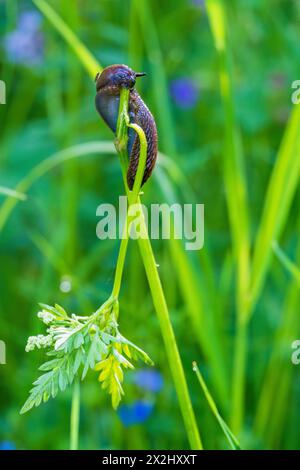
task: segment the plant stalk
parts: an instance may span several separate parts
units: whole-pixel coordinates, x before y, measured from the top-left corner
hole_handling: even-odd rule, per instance
[[[71,407],[70,430],[70,450],[78,450],[79,425],[80,417],[80,386],[79,379],[75,379],[73,387],[72,400]]]
[[[140,229],[140,235],[138,239],[139,247],[146,273],[155,309],[157,314],[166,351],[185,426],[189,442],[192,449],[201,449],[203,448],[193,409],[184,371],[176,341],[167,306],[156,263],[142,210],[139,217]],[[126,173],[128,164],[127,145],[127,125],[129,124],[127,112],[129,95],[128,90],[121,89],[120,103],[116,145],[120,158],[123,177],[126,192],[130,205],[135,200],[137,204],[141,204],[138,194],[140,183],[135,181],[134,187],[132,193],[129,189],[126,180]],[[134,128],[139,133],[141,152],[140,159],[144,150],[146,156],[146,140],[143,131],[138,126]],[[120,264],[124,262],[127,246],[127,239],[123,239],[121,245]],[[136,177],[142,178],[143,171],[138,175],[140,164],[138,170]]]

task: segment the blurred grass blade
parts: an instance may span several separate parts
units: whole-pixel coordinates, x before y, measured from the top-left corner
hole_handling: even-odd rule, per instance
[[[249,237],[249,224],[247,186],[244,164],[244,159],[239,128],[237,123],[233,91],[233,85],[231,55],[227,34],[227,21],[225,11],[223,4],[220,0],[208,0],[206,2],[209,20],[219,58],[219,71],[220,89],[222,98],[224,113],[225,137],[225,144],[223,157],[224,165],[224,181],[226,189],[226,195],[233,242],[233,249],[237,262],[237,308],[240,319],[244,320],[247,315],[247,302],[244,300],[248,297],[249,277],[250,268],[249,263],[250,244]]]
[[[33,0],[33,2],[50,22],[65,40],[70,47],[75,53],[78,57],[83,66],[85,67],[89,74],[94,80],[97,72],[101,72],[102,68],[100,64],[64,21],[62,19],[46,1],[42,0]]]
[[[23,193],[17,191],[6,187],[0,186],[0,194],[17,199],[21,201],[25,201],[27,198],[27,196]]]
[[[300,286],[300,270],[296,264],[291,261],[279,246],[277,242],[273,242],[272,246],[274,252],[279,260],[286,270],[287,270]]]
[[[263,380],[258,399],[257,408],[254,421],[254,430],[257,435],[265,438],[268,448],[277,448],[286,432],[288,416],[288,410],[290,403],[290,395],[295,375],[295,367],[291,360],[291,345],[295,338],[299,337],[300,329],[300,318],[298,313],[300,297],[300,271],[298,267],[300,263],[300,243],[298,242],[296,257],[296,263],[292,262],[278,246],[277,243],[273,243],[273,249],[282,264],[292,276],[292,281],[289,285],[282,308],[282,316],[278,322],[278,326],[272,341],[273,345],[270,358],[263,377]]]
[[[109,141],[103,142],[90,142],[73,146],[69,148],[54,154],[37,165],[29,172],[17,186],[15,189],[18,193],[26,193],[33,183],[49,171],[66,161],[76,158],[94,154],[100,154],[115,153],[115,149],[113,143]],[[0,207],[0,233],[3,228],[9,216],[19,200],[14,198],[8,197]]]
[[[215,319],[212,314],[207,315],[206,309],[203,304],[203,292],[205,288],[199,287],[200,281],[186,252],[185,251],[181,240],[177,240],[171,237],[169,244],[175,271],[177,275],[180,291],[193,326],[194,334],[211,368],[215,387],[218,392],[218,396],[223,406],[226,407],[228,402],[228,393],[229,387],[223,352],[221,346],[221,342],[213,320]]]
[[[211,410],[219,424],[232,450],[241,450],[240,445],[238,441],[226,423],[221,416],[213,399],[208,389],[196,362],[194,360],[193,365],[193,371],[195,372],[203,392]]]
[[[224,51],[226,46],[226,31],[224,14],[223,7],[219,0],[206,0],[206,6],[212,32],[214,38],[215,44],[216,49],[220,52]]]
[[[253,258],[253,263],[251,281],[251,306],[254,307],[262,289],[270,262],[272,251],[272,241],[278,239],[285,222],[288,216],[293,197],[295,193],[299,181],[300,163],[300,106],[295,106],[290,117],[275,164],[274,168],[272,172],[266,196],[261,220],[257,234]]]
[[[223,158],[223,172],[231,234],[234,257],[237,266],[236,279],[236,304],[237,316],[236,320],[237,328],[235,343],[232,386],[232,411],[231,424],[234,432],[239,433],[243,420],[244,412],[245,375],[247,343],[247,322],[249,315],[249,305],[248,301],[250,280],[250,243],[247,186],[244,164],[244,159],[239,128],[237,123],[233,89],[233,79],[231,53],[228,38],[228,33],[226,13],[222,0],[207,0],[206,5],[211,28],[219,61],[219,75],[220,89],[224,113],[225,139]]]
[[[272,341],[273,346],[270,358],[263,377],[263,381],[260,389],[253,427],[256,435],[265,439],[268,448],[275,449],[278,447],[286,435],[286,431],[289,426],[288,420],[289,414],[288,410],[291,402],[291,392],[295,378],[295,367],[291,360],[291,345],[295,338],[299,337],[300,327],[299,314],[298,314],[300,298],[298,280],[291,283],[282,308],[282,318],[279,323],[276,332]]]

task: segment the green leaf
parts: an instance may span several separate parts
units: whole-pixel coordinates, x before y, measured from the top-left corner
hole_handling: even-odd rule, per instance
[[[55,307],[56,311],[63,317],[66,317],[67,319],[68,315],[64,308],[58,304],[56,302]]]
[[[78,349],[77,353],[76,351],[75,359],[73,365],[73,373],[74,375],[78,372],[79,366],[80,368],[81,363],[83,363],[84,354],[84,350],[80,349]]]
[[[76,349],[81,346],[84,342],[84,335],[87,331],[87,327],[86,323],[81,325],[75,327],[77,328],[67,327],[64,326],[60,328],[56,327],[52,330],[54,335],[55,343],[54,349],[57,351],[61,350],[65,350],[69,353],[71,353],[73,349]]]
[[[51,395],[54,399],[57,394],[59,389],[64,390],[72,382],[74,375],[69,376],[66,370],[68,366],[69,356],[67,355],[47,362],[40,367],[41,370],[49,370],[38,378],[33,384],[35,386],[30,391],[29,397],[21,409],[20,413],[23,414],[35,406],[39,406],[43,402],[47,402]]]
[[[43,303],[39,303],[40,306],[45,310],[55,315],[55,316],[60,315],[61,315],[59,311],[55,307],[51,306],[48,305]]]
[[[83,334],[79,333],[78,333],[74,339],[74,348],[77,349],[84,343],[84,338]]]
[[[82,364],[83,366],[81,380],[84,379],[89,369],[100,370],[99,380],[102,384],[102,388],[107,390],[111,397],[113,408],[117,407],[124,392],[122,386],[124,376],[123,369],[134,369],[133,364],[126,358],[141,359],[148,364],[153,364],[148,355],[141,349],[120,335],[113,309],[103,327],[107,331],[100,331],[99,322],[95,314],[89,317],[69,317],[66,311],[56,303],[54,307],[41,303],[42,308],[55,315],[57,319],[48,330],[54,341],[54,348],[46,353],[53,358],[41,365],[39,369],[44,372],[34,383],[29,396],[21,411],[23,413],[49,399],[50,396],[55,397],[59,390],[64,391],[73,381]]]
[[[60,390],[63,391],[65,390],[68,384],[68,377],[66,372],[63,368],[59,371],[59,375],[58,382]]]
[[[98,335],[96,334],[91,341],[88,353],[85,359],[85,363],[83,371],[81,380],[83,380],[87,373],[89,369],[89,368],[94,369],[95,367],[96,362],[100,361],[107,350],[105,345],[100,339]]]
[[[46,362],[39,367],[39,370],[44,371],[48,371],[52,370],[55,366],[58,366],[61,360],[62,359],[57,358]]]

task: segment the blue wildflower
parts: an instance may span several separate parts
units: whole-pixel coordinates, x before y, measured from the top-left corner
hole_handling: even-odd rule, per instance
[[[15,450],[16,448],[15,444],[13,442],[9,441],[1,441],[0,444],[0,450]]]
[[[26,11],[22,13],[19,17],[18,22],[18,29],[30,32],[38,30],[40,27],[42,22],[42,18],[41,14],[36,11]]]
[[[199,92],[198,88],[193,80],[189,78],[184,77],[173,80],[170,85],[170,89],[171,95],[176,103],[180,108],[187,109],[191,108],[196,105],[199,98]]]
[[[124,426],[128,427],[133,425],[142,423],[148,419],[152,412],[154,406],[152,402],[146,401],[138,400],[131,404],[124,404],[119,407],[118,413],[119,417],[122,422]]]
[[[134,373],[133,379],[134,383],[140,387],[141,388],[156,393],[160,391],[163,385],[163,380],[162,376],[158,370],[152,369],[142,369]]]
[[[28,65],[36,65],[42,62],[44,47],[44,39],[40,28],[42,19],[40,13],[33,11],[26,11],[21,14],[18,20],[17,27],[15,30],[7,34],[4,39],[4,47],[9,60],[13,63]]]

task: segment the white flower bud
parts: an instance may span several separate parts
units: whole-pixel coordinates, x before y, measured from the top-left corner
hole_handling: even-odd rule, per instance
[[[38,312],[37,317],[43,321],[46,325],[50,324],[55,318],[55,316],[51,313],[45,310],[43,310]]]
[[[52,341],[53,341],[52,335],[48,335],[46,336],[42,335],[39,335],[35,336],[30,336],[28,339],[27,344],[24,351],[28,352],[34,350],[35,348],[39,349],[48,347],[52,345]]]

